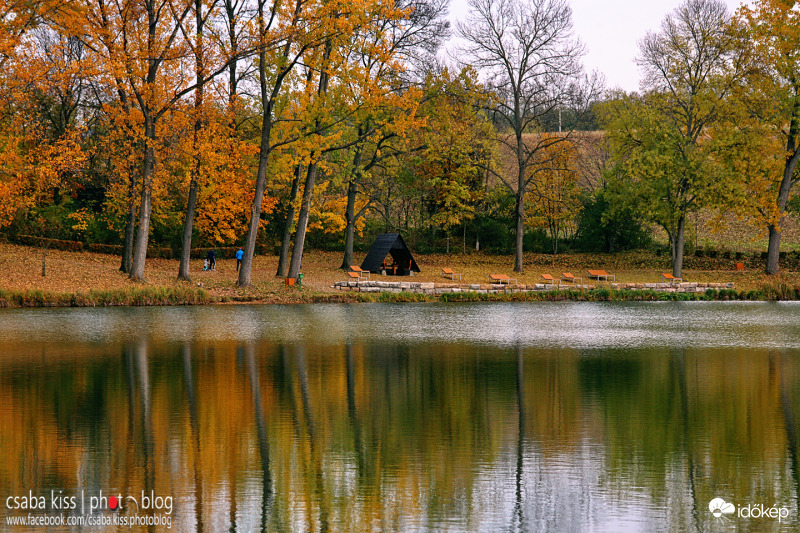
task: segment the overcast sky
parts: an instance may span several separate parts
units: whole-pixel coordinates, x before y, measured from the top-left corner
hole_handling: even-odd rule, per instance
[[[607,88],[620,88],[626,91],[634,91],[639,89],[640,74],[634,60],[638,52],[638,42],[650,31],[658,31],[661,23],[665,16],[681,4],[683,0],[569,0],[573,11],[573,20],[576,34],[586,45],[588,52],[584,59],[584,65],[587,71],[597,70],[605,76]],[[466,12],[466,0],[451,0],[451,20],[463,19]],[[742,0],[725,0],[732,13],[740,4]]]

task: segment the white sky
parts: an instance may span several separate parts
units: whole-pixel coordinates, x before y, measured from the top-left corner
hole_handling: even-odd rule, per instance
[[[658,31],[665,16],[683,3],[683,0],[569,0],[573,11],[574,32],[585,44],[588,52],[583,61],[585,68],[588,72],[596,70],[605,76],[607,89],[620,88],[626,91],[634,91],[639,89],[640,73],[634,60],[638,52],[638,42],[650,31]],[[466,12],[466,0],[451,0],[450,17],[453,21],[463,19]],[[740,0],[724,0],[732,13],[743,2]]]

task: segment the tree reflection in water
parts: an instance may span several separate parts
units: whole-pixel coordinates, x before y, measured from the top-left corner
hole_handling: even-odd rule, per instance
[[[0,348],[0,454],[0,492],[7,494],[83,488],[175,497],[174,529],[181,531],[441,531],[602,530],[615,523],[620,529],[706,531],[714,524],[706,506],[717,495],[740,505],[750,502],[789,507],[785,530],[797,529],[800,474],[796,415],[800,393],[800,350],[793,348],[608,347],[577,349],[566,346],[537,347],[521,340],[513,344],[345,338],[341,344],[321,338],[163,338],[155,324],[143,335],[123,340],[53,342],[5,336]],[[755,530],[755,521],[728,523],[742,531]],[[256,322],[261,308],[247,308],[249,320]],[[350,307],[334,308],[346,316]]]

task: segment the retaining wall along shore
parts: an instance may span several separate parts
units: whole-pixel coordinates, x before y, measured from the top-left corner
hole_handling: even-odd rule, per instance
[[[348,291],[371,292],[408,292],[435,295],[447,293],[474,292],[487,294],[528,292],[561,289],[591,290],[596,288],[596,285],[564,284],[559,285],[551,284],[514,285],[504,284],[466,284],[423,282],[401,282],[370,280],[363,281],[340,281],[335,283],[333,287],[339,290]],[[623,290],[650,290],[658,292],[702,293],[709,289],[734,289],[734,283],[709,283],[685,282],[676,284],[666,283],[611,283],[607,285],[610,289]]]

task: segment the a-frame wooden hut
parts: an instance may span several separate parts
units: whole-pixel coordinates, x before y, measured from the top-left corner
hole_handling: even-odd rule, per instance
[[[408,248],[399,233],[384,233],[377,236],[375,241],[361,265],[362,270],[378,273],[384,271],[390,275],[409,275],[413,272],[421,272]],[[391,257],[391,262],[386,261],[389,256]]]

